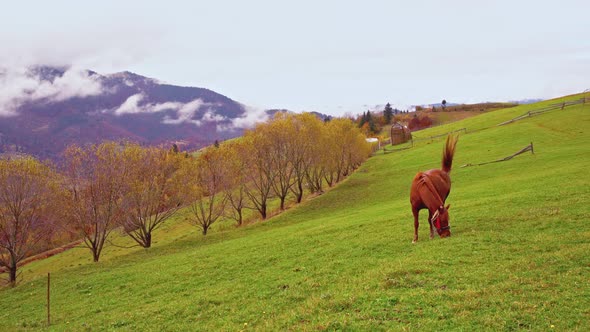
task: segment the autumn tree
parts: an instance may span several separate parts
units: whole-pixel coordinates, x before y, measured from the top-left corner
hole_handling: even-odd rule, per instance
[[[267,208],[268,201],[272,194],[273,181],[275,181],[275,172],[273,160],[269,157],[272,155],[272,147],[268,139],[260,129],[260,125],[253,130],[247,131],[242,138],[244,142],[240,154],[245,166],[243,170],[247,185],[245,188],[247,195],[254,208],[258,211],[262,219],[267,219]]]
[[[344,161],[341,157],[344,152],[340,150],[342,149],[340,139],[336,134],[341,130],[339,128],[345,123],[351,120],[339,118],[341,119],[335,119],[326,125],[325,129],[324,148],[322,161],[324,169],[323,176],[327,184],[331,187],[340,180],[340,176],[344,167]]]
[[[310,174],[313,179],[311,182],[315,184],[318,177],[313,176],[318,175],[321,180],[321,175],[313,173],[312,169],[315,162],[319,162],[319,158],[315,158],[314,153],[322,153],[313,148],[317,145],[322,144],[322,138],[324,123],[317,117],[310,113],[302,113],[304,114],[292,115],[292,121],[290,122],[294,136],[291,140],[292,147],[289,156],[293,171],[293,184],[291,190],[295,196],[297,204],[301,202],[304,194],[304,183],[310,184]],[[316,191],[322,188],[320,182],[320,188],[318,189],[314,186],[310,185],[310,189]]]
[[[30,157],[10,160],[0,159],[0,266],[8,270],[8,281],[13,287],[16,283],[18,264],[31,253],[40,242],[47,240],[56,228],[56,203],[61,193],[56,173],[49,167]]]
[[[328,130],[329,140],[331,147],[328,173],[325,175],[327,181],[335,179],[336,182],[339,182],[343,176],[347,176],[350,172],[360,165],[370,154],[370,145],[366,142],[365,137],[353,124],[352,122],[346,119],[338,119],[331,121],[328,125]]]
[[[328,124],[325,123],[316,128],[310,127],[306,135],[310,143],[307,159],[308,159],[308,166],[306,167],[305,174],[307,185],[312,193],[318,192],[322,192],[323,183],[329,168],[329,164],[332,150],[334,149],[328,137],[327,130]],[[330,177],[328,175],[326,181],[330,187],[334,181],[330,181]]]
[[[332,158],[330,168],[331,176],[335,176],[335,182],[339,182],[342,176],[346,176],[348,172],[348,166],[347,162],[350,148],[346,143],[351,132],[353,132],[353,127],[350,122],[344,119],[339,119],[336,121],[332,121],[328,129],[329,138],[332,144],[333,150],[331,153]]]
[[[247,178],[245,175],[246,165],[244,159],[240,157],[240,152],[243,148],[244,144],[242,140],[238,140],[226,143],[220,146],[220,152],[223,156],[225,167],[225,184],[224,188],[226,200],[228,207],[226,210],[226,216],[236,221],[238,226],[242,225],[244,217],[243,212],[247,207],[247,193],[246,195]]]
[[[73,145],[67,148],[65,152],[65,161],[64,172],[66,176],[66,188],[68,192],[68,198],[64,207],[67,211],[66,216],[71,225],[83,236],[84,244],[91,250],[94,262],[98,262],[106,241],[115,227],[123,222],[125,214],[122,208],[122,200],[124,195],[125,183],[124,179],[129,175],[123,157],[123,148],[116,142],[106,142],[99,145],[88,146],[83,148]]]
[[[144,148],[136,144],[126,144],[123,151],[123,161],[128,171],[125,178],[121,179],[125,185],[122,201],[122,207],[125,211],[125,215],[122,221],[123,230],[136,242],[143,247],[148,249],[151,245],[153,232],[181,208],[182,198],[179,192],[179,188],[182,184],[182,180],[177,172],[180,166],[181,158],[177,153],[169,152],[159,148],[151,147]]]
[[[224,213],[226,204],[225,187],[225,168],[223,156],[218,148],[211,147],[206,149],[196,158],[189,158],[185,160],[182,170],[180,174],[184,181],[183,191],[185,199],[189,204],[190,215],[189,221],[200,228],[205,236],[209,229]]]
[[[350,132],[346,137],[346,144],[348,144],[349,148],[347,160],[347,173],[349,173],[356,169],[370,156],[372,152],[371,145],[366,141],[366,137],[360,133],[356,132]]]
[[[294,124],[294,116],[287,113],[277,113],[273,120],[256,128],[261,136],[266,140],[269,146],[267,158],[271,161],[271,168],[274,176],[271,182],[271,187],[275,196],[279,198],[280,202],[280,209],[284,211],[286,198],[294,184],[294,168],[293,166],[294,156],[297,144],[296,140],[297,134]]]

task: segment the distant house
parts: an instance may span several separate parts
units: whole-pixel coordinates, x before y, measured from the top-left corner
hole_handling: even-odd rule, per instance
[[[412,138],[411,133],[408,127],[401,124],[401,123],[395,122],[391,127],[391,144],[394,145],[401,144],[406,142]]]

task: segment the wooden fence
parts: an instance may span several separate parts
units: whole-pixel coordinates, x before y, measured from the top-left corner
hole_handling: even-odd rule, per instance
[[[520,120],[556,110],[562,110],[568,107],[586,103],[586,97],[575,100],[552,104],[545,107],[530,111],[510,120],[506,121],[494,126],[467,131],[467,128],[462,128],[442,134],[425,137],[418,137],[412,134],[411,146],[403,148],[391,149],[386,149],[385,146],[391,142],[390,138],[383,141],[383,150],[384,154],[407,150],[413,148],[415,142],[427,141],[431,141],[438,138],[445,137],[450,134],[461,132],[465,133],[473,133],[494,127],[506,125]],[[513,155],[502,159],[480,164],[467,164],[460,167],[484,165],[490,163],[491,163],[509,160],[519,154],[530,151],[534,154],[532,142],[531,144]],[[584,92],[590,92],[590,88]]]
[[[585,104],[585,98],[580,98],[582,99],[577,100],[560,103],[552,104],[548,106],[534,111],[530,111],[510,120],[501,123],[496,126],[499,126],[509,124],[522,119],[542,114],[551,111],[560,109],[561,111],[566,107],[572,106],[580,104]]]
[[[533,143],[531,141],[530,145],[529,145],[517,152],[511,155],[504,158],[492,161],[482,163],[474,164],[469,163],[461,166],[461,168],[465,167],[474,166],[479,166],[494,163],[506,161],[511,159],[518,155],[522,154],[530,150],[533,155],[534,153]]]
[[[442,134],[426,137],[415,137],[413,134],[412,137],[413,142],[418,142],[422,141],[431,140],[442,137],[446,137],[447,135],[459,132],[467,133],[467,129],[465,128],[461,128],[459,129]]]

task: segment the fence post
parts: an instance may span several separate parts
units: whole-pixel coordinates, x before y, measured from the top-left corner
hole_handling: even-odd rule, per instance
[[[47,280],[47,325],[50,326],[50,274],[48,271]]]
[[[534,154],[534,150],[533,143],[532,141],[530,145],[531,149],[531,153]]]

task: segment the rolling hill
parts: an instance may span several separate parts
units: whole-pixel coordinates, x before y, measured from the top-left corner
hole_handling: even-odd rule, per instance
[[[551,104],[582,97],[578,95],[495,111],[420,132],[424,138],[467,127],[467,133],[460,136],[453,168],[450,217],[452,236],[447,239],[428,240],[424,210],[422,214],[419,243],[412,245],[413,225],[408,195],[411,181],[418,171],[439,167],[443,137],[423,140],[410,150],[373,156],[359,170],[334,189],[262,223],[236,228],[228,223],[218,223],[206,238],[179,216],[159,232],[152,249],[110,247],[103,253],[104,260],[94,265],[86,249],[75,249],[23,267],[21,283],[15,288],[1,290],[0,330],[42,329],[45,325],[46,274],[52,272],[52,330],[371,330],[590,330],[590,241],[588,171],[590,164],[590,107],[588,103],[564,108],[502,126],[497,124]],[[516,152],[533,141],[536,153],[520,155],[509,161],[473,167],[459,166],[498,159]],[[130,240],[119,236],[113,241],[120,246],[132,245]]]

